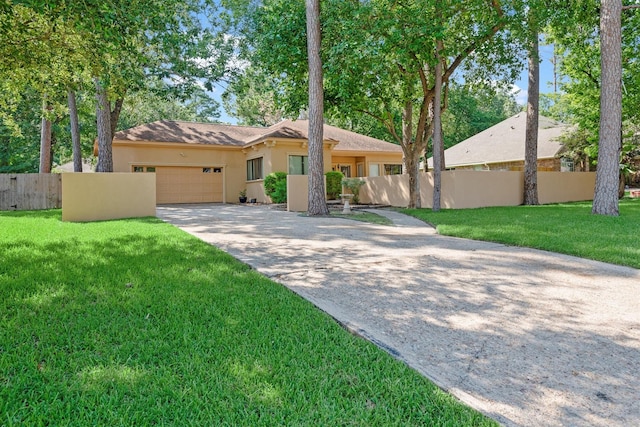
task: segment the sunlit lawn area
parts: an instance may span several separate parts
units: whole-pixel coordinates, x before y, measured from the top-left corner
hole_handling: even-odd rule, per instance
[[[336,322],[285,288],[265,278],[224,253],[156,219],[128,220],[81,224],[60,222],[61,211],[0,213],[0,426],[37,425],[107,426],[126,425],[261,425],[460,426],[496,424],[447,395],[415,372],[371,344],[344,331]]]
[[[497,242],[518,246],[530,247],[628,266],[640,268],[640,199],[626,199],[620,200],[620,217],[610,217],[591,214],[591,202],[535,206],[499,207],[476,209],[433,211],[429,209],[412,210],[408,209],[402,211],[436,226],[439,234]]]

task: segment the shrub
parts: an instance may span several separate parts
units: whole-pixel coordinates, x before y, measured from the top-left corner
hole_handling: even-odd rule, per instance
[[[361,186],[365,184],[365,181],[359,178],[347,178],[342,180],[342,185],[346,187],[353,195],[353,202],[358,205],[359,202],[359,193]]]
[[[337,171],[330,171],[325,174],[326,178],[327,194],[329,200],[337,199],[339,195],[342,191],[342,181],[344,176],[341,172]]]
[[[285,203],[287,199],[287,191],[286,187],[287,185],[286,181],[287,173],[285,172],[274,172],[269,174],[265,177],[264,182],[265,194],[270,197],[273,203]]]

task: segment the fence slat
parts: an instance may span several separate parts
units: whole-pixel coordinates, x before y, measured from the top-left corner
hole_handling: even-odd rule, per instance
[[[0,174],[0,210],[34,210],[60,208],[62,203],[62,197],[61,174]]]

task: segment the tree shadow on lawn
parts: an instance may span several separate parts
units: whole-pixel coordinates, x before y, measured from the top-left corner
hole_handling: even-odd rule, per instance
[[[435,425],[454,400],[371,345],[344,332],[337,324],[305,301],[222,252],[154,219],[75,224],[59,222],[59,210],[7,215],[28,222],[34,218],[48,221],[41,237],[0,238],[0,408],[6,423],[25,423],[136,424],[169,423],[269,425],[276,423],[313,424],[382,424],[403,421]],[[479,425],[485,422],[477,414],[463,408],[458,415],[448,413],[460,424]]]

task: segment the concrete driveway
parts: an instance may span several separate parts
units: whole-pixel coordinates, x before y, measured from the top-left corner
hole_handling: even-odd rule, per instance
[[[380,226],[339,218],[310,218],[261,206],[239,205],[159,206],[157,216],[218,247],[304,297],[354,331],[371,340],[474,408],[509,426],[640,426],[640,271],[546,252],[441,236],[424,223],[391,211],[381,212],[393,219],[395,226]]]

